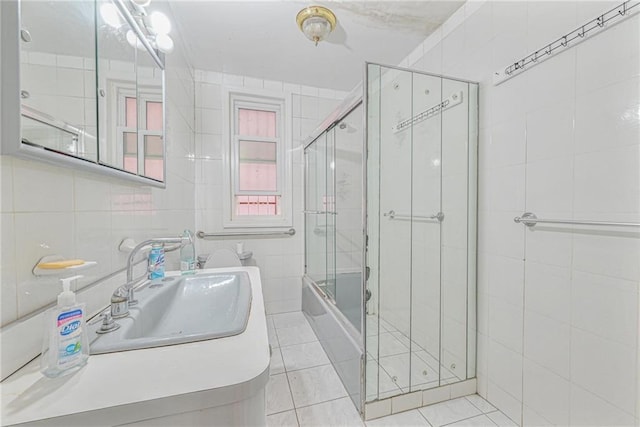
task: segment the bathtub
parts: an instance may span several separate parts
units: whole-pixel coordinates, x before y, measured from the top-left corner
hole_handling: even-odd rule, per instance
[[[361,290],[360,273],[347,273],[337,276],[336,281],[336,302],[325,294],[311,279],[306,276],[302,278],[302,310],[313,329],[326,353],[358,411],[362,414],[363,406],[364,345],[360,331],[361,327],[360,311],[362,296],[362,292],[347,292],[355,287]]]

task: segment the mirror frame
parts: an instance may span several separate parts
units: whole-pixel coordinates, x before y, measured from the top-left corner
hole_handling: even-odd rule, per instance
[[[159,181],[140,175],[136,175],[100,162],[99,157],[94,161],[68,155],[42,147],[31,146],[21,142],[22,119],[21,110],[20,83],[20,9],[19,0],[5,0],[0,2],[0,44],[3,55],[3,59],[0,72],[0,116],[2,125],[0,131],[0,154],[38,160],[59,166],[101,174],[107,176],[158,188],[166,188],[167,173],[166,136],[166,87],[164,55],[160,55],[153,49],[129,11],[123,0],[112,0],[124,17],[127,23],[136,34],[150,55],[162,71],[163,150],[164,160],[164,181]],[[97,51],[96,62],[99,54]]]

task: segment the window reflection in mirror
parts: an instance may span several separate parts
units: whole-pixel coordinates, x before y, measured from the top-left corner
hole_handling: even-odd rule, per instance
[[[164,181],[163,100],[163,72],[116,9],[110,7],[111,1],[98,1],[98,81],[100,129],[100,163],[137,175],[143,176],[159,181]]]
[[[163,79],[162,72],[147,50],[138,52],[137,59],[137,103],[138,113],[137,128],[138,138],[137,145],[138,161],[137,168],[138,174],[160,181],[164,181],[164,162],[163,119],[162,88]]]
[[[95,72],[95,40],[94,36],[95,6],[93,2],[20,0],[21,24],[20,49],[21,128],[22,143],[97,162],[97,144]]]
[[[136,79],[136,57],[139,51],[126,39],[133,37],[135,44],[135,38],[124,18],[110,0],[98,1],[97,28],[98,55],[97,68],[98,82],[99,150],[99,163],[137,174],[137,161],[137,102]]]

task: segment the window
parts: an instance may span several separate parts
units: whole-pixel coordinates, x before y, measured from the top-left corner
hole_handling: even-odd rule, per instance
[[[229,182],[224,184],[228,191],[228,197],[225,197],[225,227],[280,227],[291,226],[290,201],[291,185],[289,161],[287,155],[289,146],[288,117],[288,107],[284,97],[260,94],[250,94],[243,92],[229,91],[225,94],[229,99],[227,115],[229,134],[227,140],[229,144],[225,167]]]
[[[162,181],[164,177],[164,170],[162,128],[163,107],[160,93],[154,88],[145,89],[144,87],[137,88],[133,85],[122,82],[110,82],[117,103],[114,116],[117,117],[116,137],[118,142],[116,157],[116,164],[121,165],[125,171]]]

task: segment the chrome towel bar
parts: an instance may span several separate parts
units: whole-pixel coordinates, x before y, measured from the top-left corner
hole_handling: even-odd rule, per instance
[[[514,218],[514,222],[523,224],[530,228],[534,227],[538,223],[561,224],[577,225],[600,226],[634,227],[640,227],[640,223],[615,222],[601,221],[570,220],[546,219],[539,219],[534,213],[526,212],[522,216]]]
[[[429,216],[414,215],[398,214],[393,210],[388,211],[382,215],[391,219],[414,219],[419,220],[430,219],[437,220],[441,223],[444,219],[444,212],[438,212],[437,214]]]
[[[331,211],[326,211],[308,210],[304,210],[303,213],[306,214],[315,214],[319,215],[326,214],[333,215],[337,215],[337,212]]]
[[[234,232],[212,233],[206,233],[202,231],[197,231],[196,236],[200,239],[234,237],[254,237],[277,236],[292,236],[296,234],[295,228],[291,228],[286,231],[266,231],[244,232]]]

